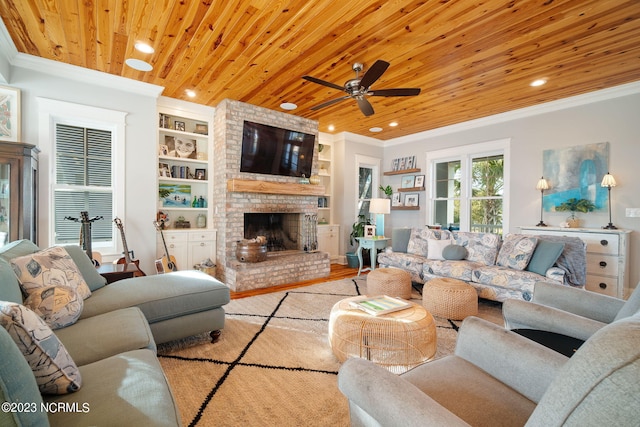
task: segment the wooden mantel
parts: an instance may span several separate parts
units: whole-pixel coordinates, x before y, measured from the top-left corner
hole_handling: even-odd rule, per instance
[[[321,196],[325,194],[325,187],[321,185],[273,182],[266,181],[239,179],[229,179],[227,182],[227,191],[232,192],[262,193],[267,194],[301,195],[310,196]]]

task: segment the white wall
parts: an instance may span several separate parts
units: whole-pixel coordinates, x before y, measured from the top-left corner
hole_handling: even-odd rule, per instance
[[[634,94],[608,99],[596,100],[583,105],[571,106],[527,117],[522,114],[512,114],[512,119],[493,120],[494,124],[484,124],[481,119],[476,126],[465,125],[418,134],[388,142],[384,150],[385,163],[396,157],[416,155],[418,165],[428,177],[425,158],[428,151],[506,138],[511,138],[511,156],[510,173],[511,181],[509,232],[517,232],[520,225],[535,225],[540,219],[540,192],[534,188],[542,173],[542,152],[545,150],[604,142],[610,142],[609,168],[619,185],[612,189],[612,221],[617,227],[632,230],[630,254],[630,284],[633,288],[640,279],[640,264],[632,262],[640,257],[640,218],[625,218],[625,208],[640,208],[640,182],[638,173],[640,154],[640,95],[636,89]],[[391,227],[424,226],[427,222],[427,207],[422,198],[426,192],[421,194],[421,210],[405,212],[393,211],[387,222]],[[609,222],[607,210],[580,215],[585,227],[600,228]],[[552,213],[544,212],[544,221],[549,225],[557,226],[566,219],[567,213]],[[386,176],[382,185],[390,184],[395,188],[399,185]]]
[[[156,191],[153,185],[144,184],[153,183],[157,172],[156,152],[157,142],[157,100],[155,96],[137,94],[100,85],[83,83],[26,68],[14,67],[12,71],[10,85],[21,89],[22,109],[22,138],[24,142],[38,143],[38,109],[37,98],[40,97],[126,112],[126,159],[125,170],[126,188],[125,201],[126,211],[123,220],[129,249],[135,251],[136,258],[140,259],[142,271],[154,272],[156,230],[151,222],[155,219],[156,207]],[[47,215],[49,208],[47,197],[50,174],[50,159],[42,155],[39,160],[40,178],[40,188],[46,191],[40,191],[39,208],[39,246],[46,247],[50,245],[46,235]]]

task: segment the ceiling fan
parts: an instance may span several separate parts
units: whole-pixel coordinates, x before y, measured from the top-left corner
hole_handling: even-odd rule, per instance
[[[402,88],[373,90],[369,87],[378,80],[390,65],[387,61],[377,60],[364,74],[360,79],[359,74],[363,69],[363,63],[354,63],[352,68],[355,71],[356,77],[347,81],[343,87],[305,74],[302,78],[308,81],[346,92],[346,96],[334,99],[312,107],[311,110],[317,110],[329,106],[346,99],[352,98],[356,100],[360,109],[365,116],[370,116],[374,114],[373,107],[366,98],[368,96],[381,96],[385,97],[398,96],[414,96],[420,94],[421,88]]]

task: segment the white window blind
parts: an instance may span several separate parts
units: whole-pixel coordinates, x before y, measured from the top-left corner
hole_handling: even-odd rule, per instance
[[[55,182],[54,186],[55,244],[80,243],[81,224],[64,218],[70,217],[79,219],[82,211],[87,211],[90,218],[102,215],[103,219],[92,222],[92,242],[111,242],[113,238],[113,228],[111,222],[113,213],[112,152],[112,132],[108,130],[88,128],[57,123],[55,129]]]

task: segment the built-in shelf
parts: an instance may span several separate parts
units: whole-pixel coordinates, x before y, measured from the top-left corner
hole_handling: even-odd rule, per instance
[[[298,195],[321,196],[325,195],[325,187],[321,185],[290,183],[273,182],[265,181],[238,179],[229,179],[227,182],[227,190],[231,192],[243,192],[252,193],[275,194]]]
[[[421,208],[418,206],[391,206],[391,210],[418,210]]]
[[[409,174],[422,172],[420,168],[411,168],[413,169],[408,169],[393,171],[385,171],[384,174],[386,176],[396,175]]]
[[[398,188],[398,192],[409,192],[420,191],[424,191],[425,189],[425,187],[414,187],[410,188]]]

